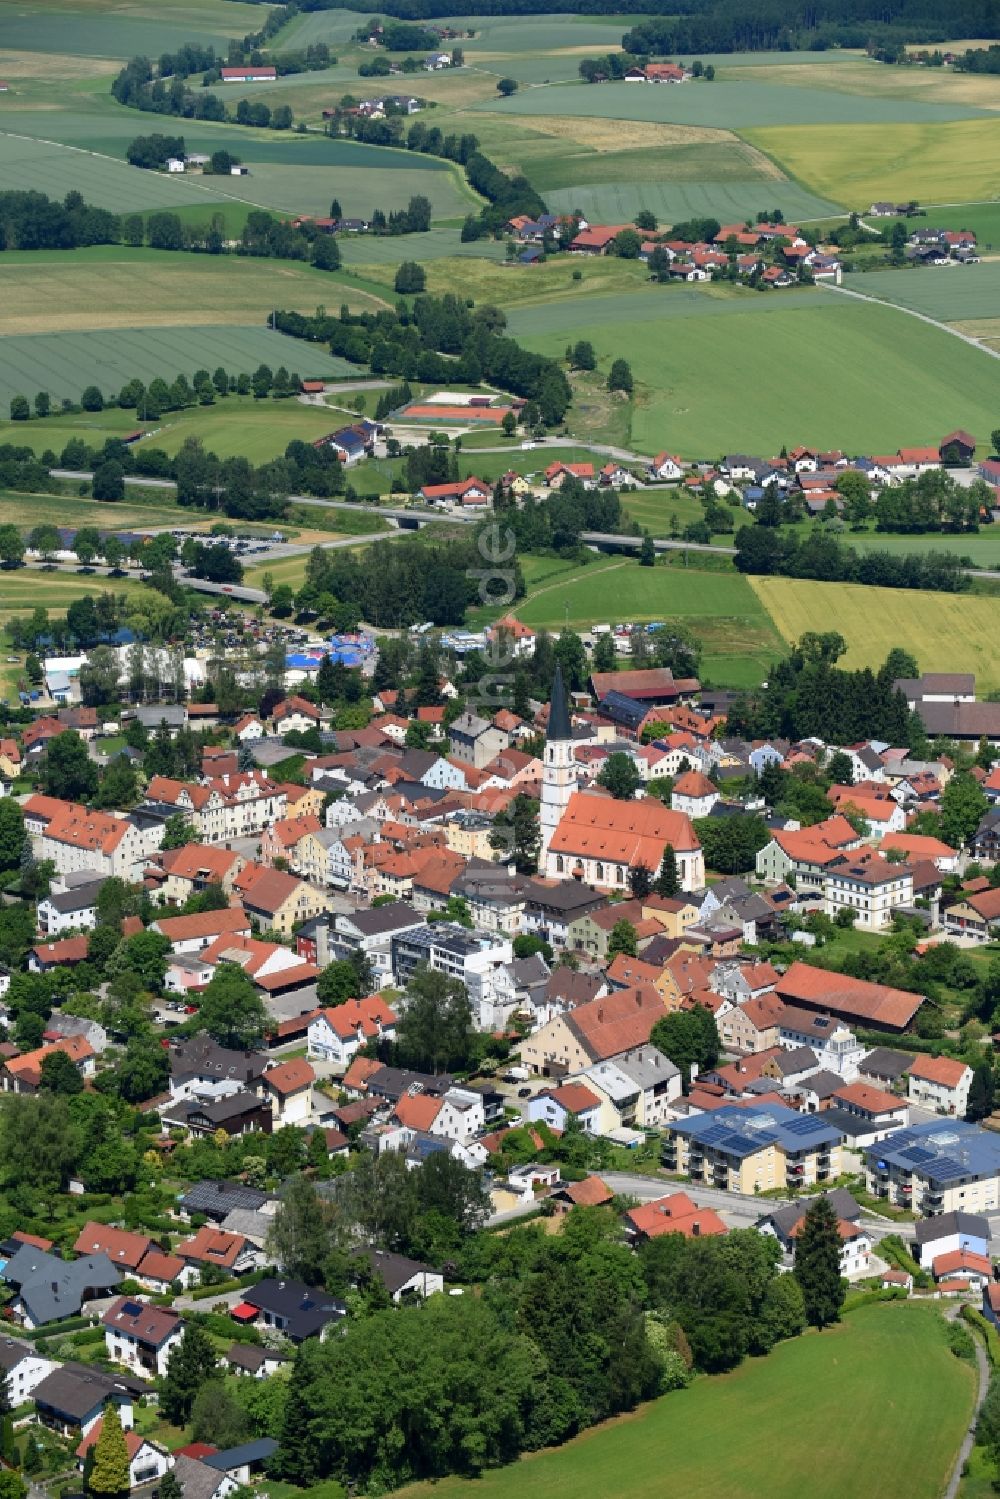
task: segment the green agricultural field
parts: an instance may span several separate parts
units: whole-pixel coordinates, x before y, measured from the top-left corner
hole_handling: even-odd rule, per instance
[[[501,241],[487,239],[462,243],[460,236],[460,227],[435,227],[425,233],[401,236],[343,235],[338,237],[342,263],[363,270],[368,267],[396,267],[404,260],[415,260],[422,264],[448,257],[458,257],[496,262],[505,259],[505,244]]]
[[[739,180],[685,182],[645,180],[640,182],[608,181],[592,186],[563,188],[544,194],[551,210],[561,212],[581,211],[591,222],[629,223],[641,209],[653,212],[662,226],[695,217],[711,216],[723,222],[742,222],[772,208],[780,209],[787,223],[807,221],[837,213],[836,204],[786,180],[753,179]]]
[[[175,527],[183,521],[184,526],[191,524],[190,513],[169,502],[170,494],[165,500],[163,491],[146,491],[153,503],[135,503],[136,486],[130,486],[126,499],[113,505],[103,504],[87,497],[65,494],[42,495],[0,491],[0,524],[13,524],[25,532],[37,525],[51,523],[61,526],[95,526],[101,529]],[[195,526],[208,527],[211,519],[193,522]],[[0,595],[5,592],[8,574],[4,573]]]
[[[0,339],[0,410],[6,410],[13,395],[47,390],[54,400],[78,400],[83,388],[99,379],[105,391],[116,391],[132,377],[148,381],[158,376],[172,379],[182,372],[190,378],[199,367],[213,370],[221,365],[231,373],[252,372],[262,361],[275,369],[282,365],[303,377],[357,376],[358,369],[316,347],[260,327],[201,326],[121,329],[80,333],[11,336]]]
[[[263,16],[258,6],[226,0],[159,0],[154,9],[141,0],[47,0],[42,4],[31,4],[24,0],[4,0],[0,7],[0,34],[5,49],[126,59],[141,54],[155,56],[186,41],[197,41],[224,49],[228,39],[259,28]]]
[[[922,671],[953,671],[956,661],[977,677],[977,690],[983,694],[1000,689],[1000,666],[993,643],[1000,628],[1000,599],[985,597],[769,577],[753,577],[749,582],[785,642],[791,643],[821,622],[823,628],[840,632],[849,646],[843,663],[849,667],[861,667],[882,661],[893,646],[901,645],[914,654]]]
[[[1000,526],[985,526],[979,533],[955,535],[944,534],[888,535],[872,532],[859,535],[848,530],[840,533],[840,539],[857,550],[866,552],[883,550],[895,554],[949,552],[968,558],[972,566],[991,570],[1000,569]]]
[[[40,191],[55,199],[62,199],[68,191],[79,190],[88,202],[115,212],[139,211],[203,204],[208,217],[214,200],[222,195],[214,189],[224,179],[174,176],[145,171],[110,157],[48,141],[2,133],[0,137],[0,179],[5,190]],[[35,117],[39,131],[48,127],[48,118]],[[7,125],[5,112],[0,107],[0,130]]]
[[[648,454],[666,446],[688,457],[711,457],[724,450],[769,454],[803,440],[856,452],[890,452],[898,446],[922,443],[958,425],[987,434],[995,424],[1000,373],[992,357],[945,332],[893,309],[818,292],[791,295],[782,306],[780,294],[749,294],[761,306],[772,303],[770,315],[756,315],[743,300],[704,303],[718,314],[706,317],[690,303],[691,316],[667,316],[661,324],[651,297],[637,292],[628,302],[641,302],[646,316],[623,309],[620,320],[578,318],[572,336],[592,341],[603,372],[619,354],[628,357],[638,388],[630,413],[632,445]],[[531,349],[559,356],[571,330],[564,318],[568,306],[515,311],[509,323]],[[584,415],[570,412],[570,432],[578,438],[591,437]],[[822,391],[838,393],[836,400],[818,399]],[[673,306],[668,289],[663,308]]]
[[[890,229],[898,222],[903,222],[908,234],[918,229],[932,227],[953,230],[972,230],[977,236],[981,250],[992,251],[995,246],[1000,247],[1000,203],[968,203],[948,205],[935,204],[929,213],[914,217],[898,219],[892,218],[866,219],[868,223],[881,229]]]
[[[846,123],[836,130],[823,129],[804,114],[797,123],[778,128],[747,130],[747,138],[776,161],[786,172],[818,193],[847,207],[864,210],[874,201],[915,199],[924,204],[963,204],[977,200],[992,201],[997,191],[996,163],[1000,147],[1000,120],[994,118],[958,119],[940,124],[924,121],[872,123]]]
[[[940,321],[953,322],[995,318],[1000,310],[1000,260],[965,266],[954,263],[944,266],[905,270],[890,270],[873,274],[860,273],[845,276],[844,284],[848,289],[926,314]]]
[[[188,152],[231,149],[250,167],[249,175],[241,178],[162,174],[129,166],[124,160],[129,142],[148,127],[141,113],[122,109],[105,99],[85,101],[87,107],[77,110],[75,97],[70,107],[43,112],[8,108],[8,100],[0,101],[0,174],[6,187],[21,189],[35,188],[59,199],[74,187],[93,203],[117,212],[204,205],[207,217],[216,203],[237,203],[289,213],[327,215],[332,197],[339,196],[345,215],[368,216],[377,206],[387,210],[405,204],[411,195],[428,196],[435,219],[462,216],[481,203],[455,165],[433,157],[325,137],[273,134],[195,121],[168,121],[169,129],[183,135]]]
[[[147,596],[148,590],[137,581],[125,578],[115,578],[64,571],[48,572],[36,569],[23,569],[16,572],[4,572],[0,598],[0,625],[4,625],[11,616],[30,612],[39,605],[53,612],[65,612],[68,605],[85,593],[96,594],[103,592],[124,593],[133,598]]]
[[[679,620],[695,631],[703,646],[702,678],[718,685],[746,686],[763,680],[773,659],[786,653],[782,642],[745,578],[733,571],[698,571],[693,555],[690,568],[678,565],[643,568],[632,558],[618,559],[594,571],[588,568],[530,590],[527,599],[517,604],[513,612],[528,625],[558,630],[565,625],[584,630],[597,623],[664,621]]]
[[[137,325],[264,324],[274,307],[311,313],[320,302],[336,305],[345,300],[357,310],[373,310],[386,302],[354,288],[340,276],[312,269],[306,264],[261,259],[200,256],[115,246],[97,246],[68,251],[14,251],[3,257],[6,297],[0,309],[0,334],[31,334],[94,328],[129,328]]]
[[[563,1446],[486,1473],[472,1482],[455,1479],[403,1489],[400,1499],[569,1499],[582,1493],[600,1493],[604,1499],[629,1499],[642,1490],[659,1491],[668,1472],[670,1490],[695,1499],[757,1499],[765,1492],[773,1499],[801,1499],[806,1469],[811,1499],[835,1499],[856,1481],[861,1453],[866,1491],[916,1499],[939,1499],[974,1406],[973,1367],[956,1360],[947,1348],[944,1322],[937,1307],[896,1303],[859,1308],[835,1328],[778,1345],[766,1358],[750,1360],[732,1374],[699,1380],[686,1392],[668,1395],[629,1416],[611,1421]]]
[[[609,119],[652,121],[740,130],[752,127],[861,124],[874,125],[907,122],[934,124],[973,118],[984,112],[973,106],[936,104],[906,99],[860,98],[827,90],[787,87],[778,88],[751,82],[718,80],[713,83],[694,82],[678,86],[649,86],[641,84],[611,83],[525,90],[489,108],[516,115],[584,115]]]
[[[680,486],[669,485],[632,493],[623,492],[621,496],[622,509],[627,517],[656,538],[666,538],[681,531],[689,524],[703,520],[704,514],[701,502]]]

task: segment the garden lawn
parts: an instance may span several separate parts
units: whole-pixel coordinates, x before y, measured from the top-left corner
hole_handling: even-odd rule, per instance
[[[992,199],[997,189],[996,163],[1000,147],[1000,119],[983,117],[940,123],[921,122],[845,123],[832,130],[808,122],[808,114],[782,128],[757,128],[747,131],[747,138],[770,156],[792,176],[814,191],[852,209],[866,210],[873,201],[884,200],[953,204]]]
[[[985,694],[1000,689],[1000,664],[994,646],[1000,626],[1000,599],[929,591],[879,588],[847,583],[828,583],[773,577],[750,577],[750,585],[783,639],[790,645],[808,631],[818,629],[838,631],[849,647],[841,663],[848,668],[879,665],[894,646],[901,646],[915,655],[921,671],[951,671],[957,662],[976,675],[978,693]]]
[[[0,312],[0,334],[68,333],[77,330],[204,324],[263,324],[274,308],[312,313],[321,302],[339,306],[345,299],[354,311],[376,310],[379,300],[338,277],[331,286],[330,274],[296,262],[222,256],[200,256],[118,246],[97,246],[68,251],[28,251],[5,254],[3,262],[5,296]],[[100,369],[94,367],[93,378],[99,379]]]
[[[544,89],[524,89],[503,102],[488,104],[490,109],[514,115],[574,114],[627,120],[656,121],[739,130],[775,126],[881,125],[905,122],[936,124],[978,117],[985,112],[971,105],[926,103],[918,100],[861,96],[804,87],[776,87],[737,80],[696,81],[678,86],[652,86],[614,82],[597,85],[577,84]]]
[[[317,347],[261,327],[224,326],[115,329],[97,332],[48,333],[0,338],[0,410],[6,409],[13,395],[47,391],[56,403],[65,398],[76,401],[85,387],[98,378],[106,392],[117,391],[132,377],[148,382],[159,375],[170,381],[183,372],[189,379],[200,367],[212,371],[220,365],[232,374],[254,371],[262,361],[275,370],[281,365],[305,378],[357,376],[359,369]]]
[[[725,451],[771,454],[802,441],[869,454],[923,443],[956,426],[987,434],[996,425],[1000,368],[987,354],[945,332],[887,307],[849,301],[828,292],[749,294],[749,299],[677,302],[664,287],[662,325],[655,293],[635,293],[629,308],[643,306],[644,317],[627,316],[624,296],[618,320],[601,310],[599,323],[589,312],[568,323],[569,305],[525,310],[511,315],[510,326],[529,348],[557,357],[564,352],[568,336],[593,342],[602,375],[619,355],[628,358],[637,387],[630,418],[633,447],[650,455],[664,447],[690,458],[712,458]],[[588,439],[586,413],[570,410],[570,435]],[[943,274],[972,275],[976,267]],[[756,315],[754,303],[771,315]]]
[[[671,535],[675,522],[679,529],[704,518],[704,510],[700,501],[680,486],[665,486],[661,488],[631,493],[622,491],[621,498],[622,508],[626,516],[656,538],[664,538]],[[723,537],[724,542],[732,539]]]
[[[658,564],[655,568],[642,568],[634,558],[617,559],[596,569],[587,566],[562,578],[529,586],[529,595],[511,611],[533,628],[586,630],[599,623],[679,621],[694,631],[703,646],[702,678],[715,684],[743,686],[762,681],[775,658],[785,654],[784,646],[746,579],[734,571],[700,571],[694,566]]]
[[[694,1499],[761,1499],[802,1499],[805,1471],[810,1499],[837,1499],[855,1484],[862,1463],[865,1492],[919,1499],[939,1499],[972,1411],[974,1396],[973,1367],[954,1358],[946,1346],[944,1323],[937,1308],[895,1303],[861,1307],[835,1328],[778,1345],[765,1359],[749,1360],[733,1374],[698,1380],[688,1391],[666,1395],[633,1415],[611,1421],[560,1447],[483,1474],[474,1484],[456,1479],[403,1489],[403,1499],[575,1499],[582,1494],[600,1494],[603,1499],[630,1499],[639,1492],[662,1493],[669,1472],[669,1491]]]

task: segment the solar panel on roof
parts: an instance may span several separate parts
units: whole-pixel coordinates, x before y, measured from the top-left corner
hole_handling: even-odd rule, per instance
[[[820,1118],[812,1115],[804,1115],[787,1123],[785,1129],[794,1135],[803,1136],[814,1134],[820,1131],[824,1131],[827,1127]]]
[[[933,1153],[921,1147],[915,1146],[903,1152],[906,1159],[918,1164],[922,1163],[933,1158]]]

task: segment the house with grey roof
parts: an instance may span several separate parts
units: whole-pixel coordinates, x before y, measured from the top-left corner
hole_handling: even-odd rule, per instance
[[[109,1294],[120,1282],[121,1276],[106,1254],[85,1255],[69,1262],[29,1244],[23,1244],[2,1269],[3,1280],[17,1292],[11,1309],[26,1328],[32,1329],[79,1314],[85,1303]]]
[[[70,1362],[57,1367],[36,1385],[33,1395],[39,1422],[66,1436],[85,1435],[103,1416],[107,1404],[116,1405],[123,1428],[132,1428],[135,1401],[150,1393],[150,1386],[141,1380],[121,1371],[110,1372],[93,1365],[86,1365]]]
[[[37,904],[38,931],[49,938],[56,938],[70,929],[89,930],[96,926],[98,896],[104,881],[90,878],[87,882],[65,890],[48,894]]]
[[[441,1271],[402,1255],[367,1246],[356,1251],[354,1257],[356,1272],[364,1266],[369,1273],[380,1280],[394,1303],[426,1298],[444,1290],[444,1279]]]
[[[239,1485],[247,1485],[252,1477],[263,1472],[268,1461],[278,1450],[278,1442],[272,1438],[264,1437],[227,1449],[208,1454],[200,1461],[218,1473],[224,1474]]]
[[[183,1454],[177,1454],[171,1472],[181,1488],[183,1499],[226,1499],[238,1489],[239,1483],[225,1472],[210,1466],[203,1461]]]
[[[467,710],[451,723],[449,734],[451,754],[457,759],[478,769],[484,768],[498,753],[507,748],[507,736],[488,721]]]
[[[193,1185],[179,1199],[179,1207],[182,1214],[189,1218],[199,1213],[220,1224],[234,1209],[265,1212],[270,1216],[275,1210],[278,1198],[274,1195],[243,1184],[211,1179],[207,1179]]]
[[[54,1361],[42,1355],[32,1344],[10,1337],[0,1337],[0,1377],[6,1390],[11,1409],[16,1409],[31,1397],[36,1387],[59,1366]]]

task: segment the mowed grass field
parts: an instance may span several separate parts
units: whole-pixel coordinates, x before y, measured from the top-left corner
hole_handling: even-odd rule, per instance
[[[922,671],[949,671],[960,661],[964,670],[975,673],[980,694],[1000,690],[1000,663],[994,645],[1000,625],[1000,599],[916,590],[891,589],[770,577],[753,577],[748,582],[784,640],[790,644],[807,631],[819,628],[841,632],[849,647],[842,663],[849,667],[875,666],[882,661],[893,646],[902,646],[914,654]]]
[[[276,369],[281,365],[305,378],[357,376],[357,368],[315,346],[260,327],[198,325],[190,327],[137,327],[104,331],[35,334],[0,338],[0,410],[6,410],[12,396],[46,390],[57,403],[64,398],[76,401],[87,385],[99,382],[104,392],[114,392],[134,377],[147,382],[158,376],[171,380],[183,372],[189,379],[200,367],[212,371],[220,365],[230,373],[252,372],[263,362]]]
[[[597,623],[680,621],[695,631],[703,646],[702,678],[716,685],[749,686],[762,680],[774,660],[785,654],[784,644],[746,579],[733,571],[699,571],[696,554],[691,554],[691,567],[659,565],[643,569],[634,558],[616,559],[597,568],[591,566],[550,582],[542,582],[511,611],[531,627],[588,629]]]
[[[662,1493],[669,1473],[669,1491],[695,1499],[803,1499],[837,1499],[857,1483],[861,1465],[865,1492],[900,1499],[939,1499],[972,1411],[975,1378],[971,1367],[955,1359],[946,1348],[944,1321],[936,1307],[886,1304],[858,1309],[835,1328],[780,1344],[764,1359],[750,1360],[732,1374],[699,1380],[687,1391],[666,1396],[619,1420],[608,1422],[559,1448],[533,1455],[505,1468],[486,1472],[473,1482],[451,1479],[404,1489],[400,1499],[577,1499],[580,1494],[600,1494],[603,1499],[630,1499],[639,1492]]]
[[[165,502],[162,495],[157,496],[159,503],[135,503],[135,487],[130,486],[123,501],[111,505],[74,495],[23,494],[10,491],[0,491],[0,524],[13,524],[25,532],[37,525],[50,523],[60,526],[95,526],[101,530],[144,529],[156,527],[198,526],[202,528],[211,524],[211,518],[192,520],[191,512]],[[8,574],[0,575],[0,596],[4,593]]]
[[[846,123],[836,130],[823,129],[804,116],[783,128],[756,128],[746,131],[747,138],[776,161],[788,173],[818,193],[852,209],[865,210],[872,201],[916,199],[923,204],[961,204],[994,198],[998,190],[996,165],[1000,149],[1000,119],[984,117],[938,123],[910,121],[875,123]]]
[[[696,302],[681,303],[684,314],[661,319],[650,295],[636,292],[617,320],[578,315],[572,337],[591,340],[603,372],[619,354],[628,357],[638,387],[631,414],[631,441],[638,450],[650,454],[665,447],[686,457],[713,457],[726,450],[767,455],[804,441],[856,452],[882,452],[935,439],[933,435],[960,425],[983,434],[993,429],[1000,395],[1000,368],[992,357],[941,330],[887,307],[857,302],[818,290],[814,293],[750,294],[752,301],[705,298],[714,315],[704,315]],[[569,307],[553,307],[518,311],[509,320],[528,346],[546,354],[561,356],[570,329],[562,319]],[[570,409],[570,432],[577,438],[586,437],[586,421]],[[750,311],[753,301],[772,304],[768,316]],[[644,317],[635,316],[640,296]],[[671,305],[669,288],[663,306]]]
[[[296,262],[204,256],[112,246],[94,246],[71,251],[12,252],[3,258],[5,296],[0,306],[0,335],[88,329],[133,328],[137,325],[263,324],[274,307],[311,313],[320,302],[338,306],[344,300],[355,310],[377,310],[380,300],[337,279],[332,286],[329,274]]]
[[[978,116],[983,112],[973,105],[932,103],[920,100],[860,96],[803,87],[774,87],[767,83],[745,82],[740,75],[732,80],[655,86],[628,83],[580,84],[550,89],[527,89],[489,108],[514,115],[539,114],[582,115],[630,120],[657,121],[740,130],[752,127],[803,125],[883,124],[905,122],[941,123]]]
[[[311,441],[331,432],[351,419],[345,414],[291,400],[254,402],[253,398],[228,397],[209,408],[197,407],[166,415],[144,445],[174,455],[188,437],[197,437],[207,449],[223,457],[244,456],[254,463],[263,463],[282,455],[288,443],[294,440]]]

